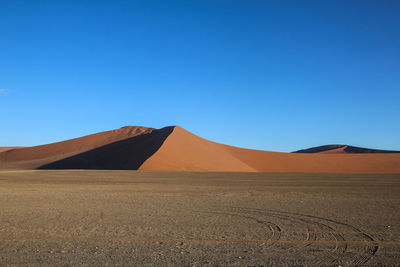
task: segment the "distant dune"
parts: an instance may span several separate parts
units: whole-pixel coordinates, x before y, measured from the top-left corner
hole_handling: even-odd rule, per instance
[[[0,152],[8,151],[14,149],[19,149],[24,147],[0,147]]]
[[[0,169],[113,169],[187,171],[244,172],[323,172],[346,173],[400,173],[400,154],[377,150],[359,148],[341,145],[331,145],[297,151],[293,153],[283,153],[239,148],[213,142],[197,136],[178,126],[167,127],[160,129],[132,126],[47,145],[22,148],[0,152]]]
[[[352,146],[344,145],[323,145],[325,146],[311,147],[313,148],[304,149],[292,152],[293,153],[351,153],[355,154],[368,153],[400,153],[400,151],[387,150],[383,150],[366,148]]]

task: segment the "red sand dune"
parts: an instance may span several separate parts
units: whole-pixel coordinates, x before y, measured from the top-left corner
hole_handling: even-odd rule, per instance
[[[311,147],[313,148],[304,149],[292,152],[293,153],[350,153],[354,154],[369,153],[400,153],[400,151],[385,150],[373,149],[359,147],[344,145],[323,145],[325,146]]]
[[[272,172],[315,172],[370,173],[400,173],[400,154],[304,154],[272,152],[239,148],[216,143],[201,138],[187,131],[180,127],[175,127],[174,130],[164,143],[160,149],[139,168],[143,170],[160,170],[201,171],[227,171]]]
[[[343,153],[282,153],[239,148],[212,142],[197,136],[180,127],[166,127],[159,130],[143,127],[126,127],[116,130],[87,136],[62,142],[47,145],[0,152],[0,169],[32,168],[53,169],[128,169],[151,170],[184,171],[215,171],[238,172],[319,172],[364,173],[400,173],[400,154],[378,153],[365,153],[361,154]],[[332,149],[342,149],[342,147]]]
[[[155,130],[154,128],[129,126],[110,131],[102,132],[82,137],[60,142],[37,146],[21,148],[16,150],[11,150],[0,153],[0,169],[36,169],[43,165],[59,160],[87,151],[112,143],[139,135],[150,133]]]
[[[227,150],[226,146],[206,140],[193,134],[178,126],[176,126],[171,134],[165,141],[162,147],[139,168],[142,170],[166,170],[189,171],[239,171],[243,172],[256,171]]]
[[[0,152],[3,152],[8,151],[14,149],[19,149],[24,147],[0,147]]]

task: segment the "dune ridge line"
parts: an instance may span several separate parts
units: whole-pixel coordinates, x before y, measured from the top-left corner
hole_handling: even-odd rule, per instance
[[[318,147],[311,152],[301,153],[287,153],[256,150],[235,147],[210,141],[200,137],[178,126],[171,126],[158,129],[135,126],[127,126],[116,130],[108,131],[60,142],[45,145],[7,150],[0,153],[0,169],[102,169],[174,171],[205,172],[294,172],[315,173],[319,172],[346,173],[400,173],[400,154],[374,151],[368,154],[368,149],[339,145],[331,145]],[[349,148],[353,149],[361,149],[361,153],[343,151]]]

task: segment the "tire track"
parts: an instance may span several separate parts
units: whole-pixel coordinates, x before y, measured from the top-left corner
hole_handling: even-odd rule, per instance
[[[270,237],[265,241],[270,242],[272,243],[267,246],[264,248],[268,248],[274,245],[274,241],[280,240],[282,231],[282,229],[279,225],[269,221],[265,221],[261,220],[258,218],[247,215],[240,214],[232,212],[228,212],[208,211],[201,211],[202,213],[206,213],[222,215],[226,215],[244,218],[244,219],[248,219],[254,221],[259,224],[263,225],[263,227],[269,229],[271,233]]]
[[[318,234],[325,233],[324,229],[328,229],[329,236],[333,238],[335,245],[332,252],[334,255],[330,254],[326,254],[320,257],[319,262],[324,263],[326,262],[331,263],[339,263],[338,258],[339,254],[343,254],[347,248],[347,244],[338,241],[345,241],[344,237],[339,233],[335,229],[328,225],[320,222],[312,222],[306,219],[294,216],[290,216],[285,214],[275,213],[270,213],[269,212],[267,216],[264,212],[256,211],[258,213],[262,215],[276,218],[287,221],[294,221],[299,222],[305,225],[307,229],[307,237],[305,241],[310,241],[309,243],[297,250],[310,250],[310,247],[315,243],[312,241],[316,241],[320,239]],[[244,210],[243,212],[249,212]]]
[[[355,257],[351,259],[351,264],[358,265],[366,264],[379,250],[379,246],[377,241],[374,237],[352,225],[327,218],[298,213],[292,213],[283,211],[241,208],[239,207],[234,209],[246,213],[256,213],[281,219],[286,218],[284,219],[297,218],[307,224],[318,225],[321,230],[328,229],[328,232],[335,241],[336,245],[333,251],[334,255],[327,256],[322,259],[319,264],[325,263],[332,264],[334,263],[339,264],[341,263],[340,256],[345,256],[349,244],[355,241],[365,242],[364,250]],[[345,239],[345,235],[351,233],[352,233],[357,240],[349,240]],[[340,228],[344,229],[344,231],[336,230]],[[315,240],[319,240],[317,236]],[[325,231],[320,232],[324,233]]]

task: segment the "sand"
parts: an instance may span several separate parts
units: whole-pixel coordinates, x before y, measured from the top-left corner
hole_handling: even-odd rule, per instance
[[[152,133],[155,129],[146,127],[136,126],[128,126],[115,130],[98,133],[61,142],[37,146],[23,148],[16,150],[12,150],[0,153],[0,169],[36,169],[53,162],[72,157],[91,150],[102,147],[123,140],[146,134]]]
[[[137,170],[142,165],[144,161],[153,155],[162,145],[165,140],[172,131],[173,127],[166,127],[158,130],[154,129],[150,133],[142,134],[121,140],[87,151],[40,166],[39,169],[110,169]]]
[[[338,173],[400,173],[400,154],[381,154],[377,153],[371,154],[319,154],[283,153],[239,148],[216,143],[207,140],[199,137],[191,133],[180,127],[175,127],[173,131],[168,137],[158,151],[151,157],[144,162],[140,169],[145,170],[196,171],[221,171],[244,172],[302,172],[317,173],[321,172]]]
[[[352,146],[344,145],[326,145],[322,146],[314,147],[311,148],[295,151],[292,153],[330,153],[328,154],[335,153],[345,153],[358,154],[369,153],[367,154],[374,153],[400,153],[400,151],[388,150],[384,150],[365,148]]]
[[[353,152],[361,148],[347,147],[337,153],[283,153],[239,148],[217,143],[201,138],[178,126],[159,129],[132,126],[61,142],[40,146],[23,148],[0,152],[0,169],[92,169],[125,170],[201,171],[222,172],[262,172],[351,173],[400,173],[400,153],[375,153],[351,153],[343,152],[351,148]]]
[[[26,171],[0,171],[0,265],[43,266],[94,266],[117,265],[128,266],[290,266],[297,265],[320,266],[371,266],[381,264],[398,264],[400,260],[400,212],[400,174],[304,174],[282,173],[206,173],[127,171]]]
[[[178,126],[177,126],[166,140],[163,145],[151,158],[147,159],[139,169],[142,170],[160,170],[183,171],[225,171],[248,172],[257,171],[227,151],[223,145],[209,141],[193,134],[186,130]]]
[[[24,147],[0,147],[0,152],[2,152],[9,151],[9,150],[22,148]]]

